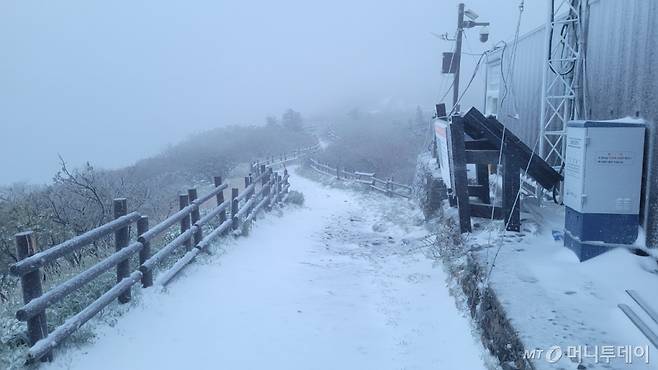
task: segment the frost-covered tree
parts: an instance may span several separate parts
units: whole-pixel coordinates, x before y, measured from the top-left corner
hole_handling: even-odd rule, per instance
[[[301,113],[297,112],[292,109],[287,109],[283,114],[281,120],[282,126],[292,131],[301,131],[303,128],[303,121]]]
[[[266,127],[271,128],[278,127],[279,125],[279,123],[277,117],[273,116],[267,116],[265,120],[266,124]]]

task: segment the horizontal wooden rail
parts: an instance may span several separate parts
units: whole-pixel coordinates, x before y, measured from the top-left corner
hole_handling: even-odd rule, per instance
[[[216,207],[204,216],[193,225],[202,226],[203,226],[210,222],[213,218],[217,217],[220,213],[225,212],[230,208],[230,200],[229,202],[228,200],[223,202],[223,203]]]
[[[402,184],[391,181],[391,185],[405,189],[412,191],[412,187],[407,185]]]
[[[257,213],[263,208],[266,203],[268,199],[267,198],[263,198],[254,208],[253,210],[245,220],[245,223],[250,223],[254,218]]]
[[[153,270],[155,266],[167,257],[176,249],[181,246],[193,236],[194,232],[196,232],[196,226],[192,226],[191,228],[185,231],[179,235],[174,239],[167,244],[156,253],[143,263],[139,268],[143,273]]]
[[[379,187],[375,185],[371,185],[370,187],[374,189],[383,193],[386,193],[387,191],[387,189]]]
[[[91,304],[70,318],[62,325],[57,328],[45,338],[40,340],[32,346],[28,352],[29,358],[33,361],[38,359],[47,354],[80,327],[122,294],[128,290],[141,279],[142,275],[141,271],[135,271],[129,277],[125,278],[102,295]]]
[[[245,202],[243,206],[239,210],[236,215],[237,216],[235,217],[242,218],[250,211],[250,207],[254,205],[256,198],[252,198]]]
[[[179,196],[180,209],[149,229],[149,218],[136,212],[127,213],[127,203],[125,198],[115,199],[113,211],[115,219],[80,235],[38,253],[32,232],[16,234],[18,262],[10,266],[11,273],[20,277],[25,305],[16,311],[16,317],[22,321],[27,321],[28,335],[31,347],[28,352],[30,360],[49,359],[53,348],[114,300],[125,303],[131,299],[131,286],[141,280],[144,288],[153,285],[153,272],[157,266],[182,246],[186,246],[186,253],[158,277],[157,282],[163,285],[169,282],[202,251],[206,250],[215,239],[228,234],[229,229],[241,225],[250,225],[258,213],[280,202],[289,189],[287,170],[281,174],[272,170],[271,166],[261,164],[254,168],[255,176],[245,176],[245,189],[240,193],[233,188],[233,198],[224,200],[223,191],[229,187],[219,176],[214,178],[214,186],[206,195],[198,196],[196,188],[188,189],[187,193]],[[69,279],[53,287],[44,293],[42,289],[42,267],[101,239],[113,234],[116,251]],[[88,306],[71,317],[49,334],[46,322],[46,309],[92,281],[116,267],[117,283]],[[180,233],[151,255],[152,241],[175,227],[180,229]],[[295,156],[281,155],[282,160],[292,160],[312,152],[316,146],[295,152]],[[216,205],[201,216],[201,206],[216,197]],[[139,266],[137,271],[130,271],[130,258],[134,255],[139,255]],[[219,218],[219,224],[203,237],[203,231],[213,223],[215,218]],[[137,224],[136,240],[130,241],[130,228],[133,223]],[[227,211],[231,211],[231,218],[227,217]]]
[[[173,266],[168,270],[163,273],[159,278],[158,276],[157,284],[162,286],[166,285],[186,266],[199,254],[200,250],[197,248],[193,248],[187,252],[181,259],[177,260]]]
[[[141,242],[133,242],[128,246],[116,252],[109,257],[100,261],[88,269],[62,284],[58,285],[41,296],[32,300],[17,311],[16,316],[18,320],[25,321],[37,315],[46,308],[62,299],[91,281],[98,276],[114,267],[134,254],[139,252],[143,246]]]
[[[279,156],[280,160],[278,162],[273,159],[276,157],[269,157],[269,159],[262,159],[253,163],[257,166],[262,165],[266,165],[270,167],[274,167],[299,159],[320,149],[320,145],[317,144],[312,146],[304,148],[294,151],[291,153],[284,153],[283,155]]]
[[[240,193],[236,199],[239,201],[240,201],[246,198],[255,188],[256,183],[255,185],[255,183],[248,186]]]
[[[210,244],[213,240],[223,234],[230,228],[232,220],[228,219],[223,222],[215,229],[205,237],[201,240],[197,246],[200,249],[205,250]]]
[[[193,206],[198,207],[202,205],[214,197],[219,193],[224,191],[228,186],[228,184],[224,183],[219,186],[215,187],[212,191],[202,197],[197,198],[197,199],[192,202],[191,202]]]
[[[194,210],[194,205],[189,205],[184,208],[173,214],[158,224],[151,228],[146,232],[138,237],[138,240],[144,242],[152,240],[163,232],[169,229],[170,227],[179,222],[186,217],[189,217],[190,213]]]
[[[317,172],[340,179],[349,180],[366,185],[370,188],[383,193],[389,196],[397,196],[410,199],[412,196],[412,187],[408,185],[402,184],[395,182],[390,179],[386,180],[375,177],[375,173],[356,171],[340,170],[339,168],[335,168],[311,158],[310,161],[310,167]]]
[[[22,276],[41,267],[57,259],[73,252],[136,221],[140,218],[140,214],[136,212],[128,214],[66,241],[20,261],[10,266],[10,272],[16,276]]]

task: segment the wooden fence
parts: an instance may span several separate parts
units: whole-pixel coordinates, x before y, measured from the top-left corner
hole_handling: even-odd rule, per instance
[[[375,173],[361,172],[344,168],[342,169],[338,166],[335,168],[326,163],[322,163],[313,159],[309,159],[311,168],[318,172],[335,178],[341,180],[349,180],[364,184],[375,190],[383,193],[389,196],[398,196],[410,199],[412,195],[412,187],[407,185],[402,184],[395,182],[391,179],[381,179],[376,177]]]
[[[26,322],[31,347],[28,353],[30,361],[40,360],[45,361],[52,359],[52,350],[81,326],[116,299],[122,304],[131,301],[131,286],[140,281],[144,288],[152,286],[155,266],[184,246],[186,253],[167,270],[160,273],[155,283],[159,285],[165,285],[200,253],[207,250],[211,242],[217,238],[232,233],[237,236],[244,233],[261,210],[267,211],[276,205],[286,201],[289,188],[287,169],[278,172],[271,167],[280,163],[258,161],[252,164],[252,173],[244,179],[245,187],[241,193],[238,188],[231,188],[231,199],[224,199],[224,190],[229,186],[219,177],[214,177],[214,188],[207,194],[199,196],[196,188],[189,189],[186,194],[179,195],[179,211],[149,229],[149,218],[137,212],[129,212],[126,198],[113,199],[114,220],[38,253],[32,231],[17,234],[15,238],[19,261],[10,266],[10,272],[21,279],[24,306],[17,311],[16,318]],[[82,272],[59,284],[44,293],[42,287],[42,268],[46,265],[114,233],[115,252]],[[49,333],[46,321],[46,309],[115,267],[116,269],[116,284],[93,302]],[[152,254],[151,242],[176,226],[181,230],[178,236]],[[281,156],[283,163],[296,159],[313,151],[313,147],[295,151],[291,154]],[[201,217],[200,206],[214,198],[217,205]],[[138,255],[140,267],[130,272],[130,262],[133,255]],[[130,241],[130,228],[136,223],[136,240]]]
[[[252,167],[256,167],[264,164],[269,167],[276,168],[280,166],[284,166],[288,163],[294,161],[298,159],[306,156],[320,149],[319,143],[313,146],[306,147],[289,152],[285,152],[279,155],[275,156],[268,156],[260,160],[253,162]]]

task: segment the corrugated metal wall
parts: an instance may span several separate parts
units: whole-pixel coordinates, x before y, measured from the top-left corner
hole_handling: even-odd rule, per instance
[[[658,120],[658,69],[658,4],[655,0],[601,0],[595,2],[591,2],[587,51],[587,90],[589,97],[590,117],[600,119],[613,119],[627,116],[643,118],[649,122],[648,140],[655,142],[656,134],[655,124]],[[658,246],[658,182],[655,176],[649,176],[645,172],[647,193],[646,222],[647,244],[654,247]],[[654,144],[652,151],[646,154],[649,159],[650,172],[657,174],[658,154]]]
[[[650,123],[648,139],[655,143],[657,133],[654,124],[658,122],[658,0],[599,0],[590,2],[590,12],[587,44],[586,85],[590,119],[614,119],[627,116],[644,118]],[[513,81],[514,93],[519,119],[512,118],[515,112],[513,100],[507,98],[499,109],[499,119],[532,148],[539,132],[541,99],[541,84],[545,52],[544,29],[540,28],[520,39],[517,51]],[[648,191],[646,213],[646,219],[647,245],[658,246],[658,178],[650,176],[646,182]],[[658,165],[658,152],[653,145],[652,152],[648,153],[650,172],[658,174],[655,170]],[[489,63],[495,63],[496,57],[500,57],[501,51],[490,54]]]
[[[509,71],[509,64],[511,63],[512,45],[510,44],[489,55],[488,61],[489,65],[499,63],[502,57],[503,78],[500,83],[498,119],[516,135],[532,148],[539,133],[539,125],[542,82],[542,75],[544,50],[544,27],[541,27],[519,38],[513,70]]]

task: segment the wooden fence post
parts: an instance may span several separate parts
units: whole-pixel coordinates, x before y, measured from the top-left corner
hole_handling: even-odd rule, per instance
[[[503,182],[502,207],[504,212],[507,231],[520,231],[520,200],[516,198],[520,187],[520,175],[521,167],[518,162],[516,153],[512,152],[510,146],[505,146],[503,154]]]
[[[275,205],[278,201],[278,197],[279,193],[278,188],[279,190],[279,178],[278,173],[274,172],[273,175],[274,182],[273,185],[272,204],[273,205]]]
[[[270,193],[271,187],[269,183],[268,185],[266,185],[263,191],[263,198],[267,200],[266,201],[264,207],[265,211],[268,212],[270,211]]]
[[[198,227],[194,234],[193,239],[194,239],[193,243],[195,246],[202,240],[203,236],[202,228]],[[191,225],[194,225],[200,218],[200,205],[194,210],[191,213]],[[190,203],[198,198],[197,188],[189,188],[188,191],[188,198]]]
[[[390,178],[388,178],[386,182],[386,195],[390,197],[392,196],[392,182]]]
[[[247,190],[247,186],[248,188],[252,183],[252,175],[250,174],[244,178],[245,184],[245,192],[246,190],[247,192],[245,198],[245,204],[249,201],[254,193],[254,191],[248,191]],[[246,214],[247,216],[249,212],[250,214],[250,209],[247,209],[246,211],[247,213]]]
[[[142,242],[143,246],[139,254],[139,261],[140,265],[144,264],[151,256],[150,241],[146,241]],[[137,232],[138,236],[142,235],[149,230],[149,220],[148,216],[141,216],[137,222]],[[143,288],[149,287],[153,285],[152,272],[149,268],[149,270],[143,272],[142,280],[141,278]]]
[[[264,191],[264,198],[267,199],[267,200],[264,207],[266,212],[269,212],[271,209],[270,205],[271,201],[271,195],[272,183],[270,182],[272,173],[272,169],[268,167],[267,172],[265,177],[266,179],[266,183]]]
[[[223,190],[216,195],[217,206],[220,206],[223,202],[224,204],[224,195]],[[215,187],[218,187],[222,185],[222,178],[221,176],[218,176],[214,177],[214,183]],[[224,222],[226,219],[226,213],[227,212],[223,211],[219,213],[219,220],[220,224]]]
[[[464,130],[464,120],[461,116],[455,115],[452,119],[449,132],[451,147],[451,151],[453,166],[454,190],[458,211],[461,233],[471,232],[470,208],[470,204],[468,192],[468,184],[467,175]]]
[[[127,225],[115,231],[115,250],[118,251],[127,246],[129,242],[129,226]],[[127,202],[126,198],[118,198],[113,200],[113,214],[115,219],[116,219],[127,214]],[[117,275],[116,280],[118,284],[120,282],[125,278],[129,276],[130,264],[129,258],[117,264]],[[123,304],[129,302],[131,298],[131,290],[128,289],[118,297],[118,301]]]
[[[481,188],[480,198],[484,204],[491,204],[490,195],[489,178],[488,165],[484,164],[476,164],[476,175],[477,183]]]
[[[24,305],[28,303],[32,300],[39,297],[43,294],[42,283],[42,273],[41,269],[37,269],[21,276],[21,285]],[[27,328],[29,341],[31,346],[40,340],[48,336],[47,320],[45,310],[37,315],[27,320]],[[32,231],[28,231],[22,233],[16,234],[15,237],[17,256],[19,261],[36,254],[36,246],[34,236]],[[52,353],[49,353],[40,359],[43,362],[52,360]]]
[[[237,199],[239,192],[238,188],[232,188],[232,192],[231,196],[232,202],[231,210],[232,228],[233,230],[237,230],[239,225],[239,221],[236,215],[238,211],[238,203],[239,203]]]
[[[265,174],[266,169],[265,165],[260,165],[260,169],[261,181],[261,186],[263,186],[265,185],[267,181],[267,177],[266,172]]]
[[[188,213],[180,222],[180,233],[182,234],[190,228],[190,217]],[[179,194],[179,209],[181,210],[189,205],[189,194]],[[187,239],[184,243],[187,251],[191,250],[192,246],[191,243],[191,239]]]

